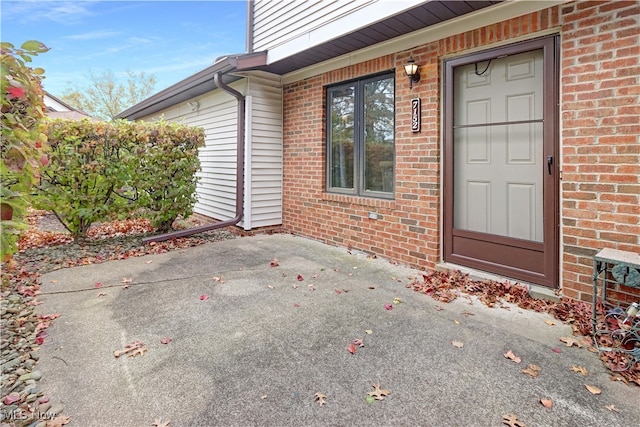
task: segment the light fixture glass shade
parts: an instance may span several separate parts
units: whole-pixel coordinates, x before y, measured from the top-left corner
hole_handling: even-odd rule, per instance
[[[418,68],[418,66],[412,58],[411,57],[406,65],[404,65],[405,72],[408,77],[412,77],[416,75]]]

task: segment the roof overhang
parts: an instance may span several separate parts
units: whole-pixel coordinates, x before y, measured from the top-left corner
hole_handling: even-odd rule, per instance
[[[217,73],[221,73],[223,83],[229,84],[242,78],[229,73],[259,67],[266,65],[266,52],[255,52],[253,53],[224,56],[217,59],[214,64],[179,82],[159,92],[118,114],[116,118],[135,120],[155,113],[213,90],[217,88],[212,77]]]

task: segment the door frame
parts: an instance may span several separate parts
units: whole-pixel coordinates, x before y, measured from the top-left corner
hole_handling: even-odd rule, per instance
[[[559,43],[557,34],[493,48],[445,60],[443,66],[444,79],[443,108],[444,115],[443,170],[443,255],[444,261],[553,288],[559,287],[559,175]],[[552,155],[551,174],[548,173],[546,161],[542,162],[543,169],[543,215],[544,241],[540,243],[523,240],[519,242],[523,249],[508,246],[514,239],[495,235],[464,230],[455,230],[453,226],[454,202],[454,136],[453,129],[454,107],[454,95],[453,72],[456,67],[534,50],[543,49],[543,160]],[[532,265],[531,257],[535,257],[542,247],[543,260],[537,260],[543,264],[542,271],[533,271],[528,267]],[[482,259],[474,258],[470,253],[495,250],[503,247],[502,254],[497,251],[495,256]],[[499,260],[505,254],[518,261],[514,266],[500,264]]]

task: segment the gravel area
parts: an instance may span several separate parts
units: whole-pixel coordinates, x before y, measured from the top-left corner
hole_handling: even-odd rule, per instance
[[[47,338],[47,328],[58,314],[35,315],[35,307],[40,303],[37,298],[40,288],[40,275],[57,269],[176,250],[211,242],[235,238],[234,234],[224,229],[212,231],[184,238],[143,245],[141,238],[149,234],[147,226],[139,220],[115,222],[98,226],[90,234],[88,239],[80,244],[72,242],[68,233],[53,215],[39,212],[33,214],[29,221],[33,228],[26,232],[21,242],[21,250],[16,254],[11,262],[2,264],[2,282],[0,288],[0,427],[11,426],[61,427],[70,422],[69,418],[63,415],[64,407],[56,402],[55,396],[50,396],[38,385],[43,373],[38,370],[39,347]],[[196,224],[184,223],[186,227]]]

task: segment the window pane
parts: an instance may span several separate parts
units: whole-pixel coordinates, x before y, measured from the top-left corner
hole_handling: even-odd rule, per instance
[[[329,143],[330,157],[329,171],[330,177],[330,187],[337,188],[354,189],[354,123],[355,87],[350,87],[338,88],[334,89],[329,92],[330,119],[330,145]]]
[[[369,82],[364,85],[364,168],[364,190],[371,191],[393,192],[394,178],[394,78],[385,78],[380,80]]]

